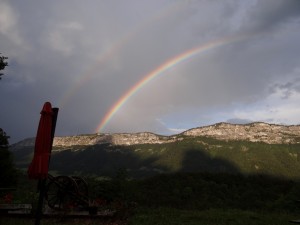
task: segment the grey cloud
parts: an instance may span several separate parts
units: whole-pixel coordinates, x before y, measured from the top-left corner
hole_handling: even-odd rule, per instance
[[[226,120],[236,116],[227,114],[221,118],[217,112],[224,108],[229,108],[236,103],[247,104],[254,103],[269,96],[272,91],[284,90],[287,94],[300,90],[299,80],[291,73],[298,67],[300,47],[298,44],[300,36],[298,20],[299,4],[291,0],[283,1],[275,0],[246,2],[238,1],[131,1],[72,1],[72,8],[69,1],[1,1],[7,8],[4,12],[5,18],[10,18],[6,30],[0,28],[0,52],[9,57],[9,67],[0,83],[0,101],[4,106],[0,118],[0,126],[15,140],[35,135],[37,121],[40,109],[44,101],[49,101],[60,108],[56,135],[70,135],[76,133],[92,133],[105,115],[122,96],[149,73],[164,63],[188,50],[215,40],[230,37],[246,36],[243,40],[209,50],[170,67],[170,69],[146,84],[130,98],[111,119],[105,130],[111,132],[150,131],[160,133],[168,133],[169,127],[176,129],[171,123],[180,118],[181,128],[195,127],[203,120],[211,121]],[[283,75],[287,77],[286,81],[282,82]],[[216,114],[219,118],[211,118]]]
[[[247,124],[253,122],[255,121],[253,121],[248,119],[234,118],[230,118],[232,119],[228,119],[226,122],[234,124]]]
[[[290,22],[292,22],[295,20],[299,20],[300,12],[300,2],[297,0],[265,0],[263,1],[256,1],[256,4],[249,8],[247,14],[247,23],[245,23],[245,29],[265,31],[271,30]]]
[[[272,85],[269,87],[269,91],[271,94],[275,93],[279,91],[282,93],[282,97],[283,99],[287,99],[295,92],[296,92],[300,93],[300,78],[298,77],[295,78],[291,80],[286,82],[276,83]]]

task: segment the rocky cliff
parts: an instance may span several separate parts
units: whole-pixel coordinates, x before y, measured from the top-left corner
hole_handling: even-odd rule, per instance
[[[83,145],[87,145],[104,144],[108,143],[114,145],[123,145],[146,144],[158,144],[170,142],[177,140],[176,136],[172,137],[166,136],[162,136],[147,132],[142,132],[140,133],[129,133],[107,134],[101,134],[83,135],[63,137],[55,137],[53,145],[56,146],[62,146]]]
[[[255,122],[257,123],[253,123],[242,125],[233,124],[225,123],[219,123],[214,125],[203,127],[196,128],[183,132],[184,135],[189,136],[206,136],[215,138],[221,140],[246,140],[252,142],[262,142],[270,144],[293,143],[300,143],[300,125],[286,126],[282,125],[270,124],[259,122]]]
[[[77,145],[95,145],[100,144],[123,145],[146,144],[159,144],[173,142],[182,140],[186,137],[197,136],[203,136],[215,138],[221,140],[244,140],[252,142],[262,142],[270,144],[292,143],[300,143],[300,125],[287,126],[257,122],[243,125],[224,123],[218,123],[213,125],[195,128],[186,131],[180,134],[171,136],[162,136],[147,132],[137,133],[102,134],[102,133],[95,134],[71,136],[59,137],[55,137],[53,146],[60,146],[65,147]],[[34,138],[30,139],[27,139],[14,145],[15,149],[19,146],[34,146]]]

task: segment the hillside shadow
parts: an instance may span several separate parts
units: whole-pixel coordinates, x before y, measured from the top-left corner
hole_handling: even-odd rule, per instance
[[[139,178],[152,176],[161,173],[169,172],[167,167],[155,165],[159,158],[158,156],[149,156],[145,158],[142,158],[135,154],[132,149],[129,149],[125,147],[116,146],[112,146],[108,144],[103,144],[101,145],[94,145],[77,151],[73,149],[53,153],[51,157],[50,170],[55,171],[59,171],[60,174],[67,174],[67,175],[76,173],[95,174],[102,176],[113,176],[120,169],[126,169],[130,177]]]
[[[50,170],[57,171],[62,174],[72,174],[77,173],[94,174],[106,176],[111,176],[120,169],[127,169],[128,175],[134,178],[138,178],[147,177],[160,174],[178,172],[197,172],[220,173],[228,173],[235,174],[239,173],[239,169],[231,163],[226,160],[217,157],[213,157],[209,154],[205,153],[203,149],[191,149],[185,150],[179,169],[175,171],[165,165],[158,163],[160,159],[159,155],[147,155],[147,157],[141,157],[138,155],[130,148],[113,146],[106,144],[108,145],[101,145],[91,146],[83,150],[74,151],[74,149],[55,153],[51,155]]]
[[[164,157],[165,163],[162,163],[161,155],[157,154],[149,154],[144,157],[137,154],[131,147],[117,146],[113,146],[109,144],[102,144],[85,147],[81,146],[75,146],[67,150],[57,151],[52,151],[50,162],[50,173],[66,175],[76,174],[94,174],[102,176],[112,176],[120,169],[126,169],[130,177],[137,178],[147,177],[166,173],[183,172],[198,172],[221,173],[239,173],[239,169],[235,165],[224,159],[213,157],[209,154],[205,152],[206,150],[199,148],[191,148],[180,150],[176,149],[176,146],[168,146],[174,151],[169,151],[168,155]],[[28,151],[27,150],[17,157],[18,166],[27,169],[30,162],[32,151]],[[170,163],[178,163],[178,169],[175,170],[170,167]],[[173,157],[180,157],[180,161],[171,161]],[[182,152],[182,156],[178,156],[180,152]],[[177,151],[178,155],[174,156]]]
[[[185,154],[184,158],[182,162],[182,168],[180,172],[199,172],[220,173],[231,173],[236,174],[240,172],[239,168],[234,165],[228,161],[217,157],[213,157],[210,155],[205,153],[203,150],[189,149]]]

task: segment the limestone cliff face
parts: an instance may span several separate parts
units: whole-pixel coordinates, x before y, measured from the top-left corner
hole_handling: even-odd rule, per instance
[[[163,143],[172,142],[176,140],[176,138],[165,136],[161,136],[151,133],[145,132],[140,133],[133,133],[105,134],[83,135],[76,136],[60,137],[56,137],[55,136],[53,146],[63,146],[84,145],[88,145],[103,144],[108,143],[114,145],[123,145],[146,144],[159,144]]]
[[[287,126],[263,123],[253,123],[242,125],[223,123],[219,123],[214,125],[196,128],[188,130],[180,134],[171,136],[162,136],[147,132],[135,133],[104,134],[95,134],[71,136],[59,137],[54,138],[53,146],[60,146],[65,147],[79,145],[93,145],[100,144],[123,145],[148,144],[157,144],[168,143],[182,140],[186,137],[197,136],[203,136],[210,137],[222,140],[244,140],[254,142],[263,142],[271,144],[292,143],[290,144],[300,143],[300,125]],[[34,146],[34,137],[20,142],[14,145],[14,149],[22,147]]]
[[[300,143],[300,126],[287,126],[271,124],[258,122],[242,125],[233,124],[225,123],[219,123],[214,125],[203,127],[196,128],[183,132],[184,135],[189,136],[206,136],[211,137],[222,140],[245,140],[253,142],[264,142],[269,144],[292,143]]]

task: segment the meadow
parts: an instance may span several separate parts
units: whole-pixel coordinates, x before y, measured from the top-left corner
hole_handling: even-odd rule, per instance
[[[103,198],[108,202],[116,200],[120,200],[129,205],[134,202],[136,207],[121,212],[110,218],[106,219],[65,219],[61,217],[49,219],[43,219],[41,224],[108,224],[113,224],[146,225],[150,224],[163,225],[173,224],[225,225],[272,224],[277,225],[291,224],[289,221],[300,218],[300,204],[296,201],[300,199],[300,182],[293,180],[273,177],[265,175],[252,175],[209,173],[180,173],[166,174],[143,179],[132,179],[128,178],[125,170],[119,170],[113,178],[109,179],[105,179],[94,176],[85,177],[89,184],[90,192],[90,198]],[[14,202],[35,201],[36,197],[34,190],[36,184],[33,182],[28,182],[24,176],[22,183],[25,188],[14,193]],[[0,224],[13,224],[20,225],[35,224],[33,219],[12,218],[1,217]]]
[[[226,210],[222,209],[194,210],[182,210],[171,208],[138,208],[134,215],[129,218],[123,219],[110,219],[106,220],[96,219],[59,219],[61,218],[44,219],[40,220],[42,225],[75,225],[79,224],[86,225],[151,225],[180,225],[184,224],[189,225],[257,225],[264,225],[268,224],[277,225],[284,225],[291,224],[290,220],[298,219],[300,218],[300,214],[283,212],[280,213],[276,212],[253,211],[233,209]],[[34,224],[34,219],[10,218],[0,218],[0,224],[11,225],[30,225]]]

